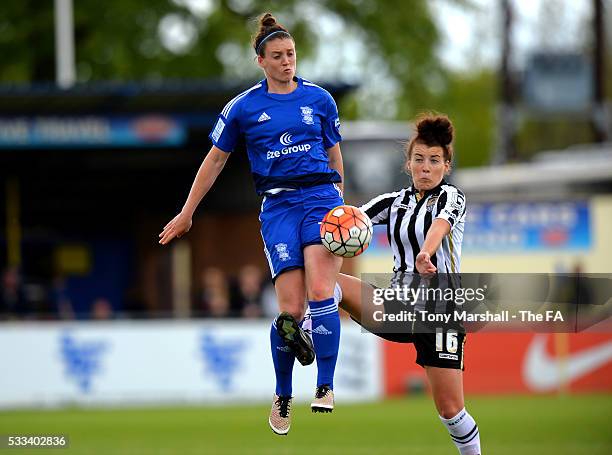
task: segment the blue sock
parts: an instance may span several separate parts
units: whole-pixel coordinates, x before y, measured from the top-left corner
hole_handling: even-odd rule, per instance
[[[338,310],[338,302],[334,302],[334,297],[320,301],[309,301],[309,303],[312,319],[312,334],[316,357],[318,370],[317,377],[317,386],[328,384],[333,390],[333,380],[338,354],[340,338],[340,320]]]
[[[272,324],[270,335],[271,349],[272,356],[276,378],[276,387],[275,391],[278,396],[292,396],[292,373],[295,356],[285,344],[281,337],[278,335],[276,327],[276,320],[274,320]]]

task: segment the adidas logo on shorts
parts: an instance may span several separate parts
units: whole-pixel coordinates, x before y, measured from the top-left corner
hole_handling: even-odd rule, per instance
[[[332,331],[330,331],[327,329],[321,324],[311,331],[314,333],[321,335],[331,335],[332,333]]]

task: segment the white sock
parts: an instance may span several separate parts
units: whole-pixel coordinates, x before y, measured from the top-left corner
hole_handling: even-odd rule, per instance
[[[334,289],[334,296],[333,294],[334,299],[334,303],[339,304],[342,300],[343,296],[342,295],[342,291],[340,285],[336,281]]]
[[[449,419],[446,419],[440,416],[441,420],[447,428],[454,443],[457,447],[461,455],[481,455],[479,432],[478,428],[474,419],[464,408],[455,416]]]

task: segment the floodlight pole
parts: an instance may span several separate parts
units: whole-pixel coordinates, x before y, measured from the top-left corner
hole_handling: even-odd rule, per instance
[[[501,4],[503,23],[503,36],[502,51],[500,69],[500,94],[501,102],[498,106],[498,112],[497,116],[498,126],[498,143],[492,161],[493,164],[502,164],[517,157],[515,144],[516,126],[515,86],[512,74],[511,64],[512,46],[512,36],[513,10],[510,0],[501,0]]]
[[[593,52],[593,87],[592,121],[594,134],[596,142],[603,142],[609,140],[609,135],[610,121],[606,104],[605,87],[605,76],[606,72],[605,57],[605,37],[604,6],[602,0],[593,0],[594,49]]]
[[[76,79],[74,33],[73,8],[72,0],[55,0],[55,37],[56,71],[56,82],[59,87],[67,89],[74,85]]]

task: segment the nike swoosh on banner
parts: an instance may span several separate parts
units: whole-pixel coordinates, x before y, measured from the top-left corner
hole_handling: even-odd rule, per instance
[[[523,365],[523,378],[527,386],[536,391],[548,391],[556,389],[562,384],[567,384],[603,366],[612,360],[612,341],[569,354],[563,361],[549,355],[546,349],[548,335],[536,334],[533,338],[527,350]]]

